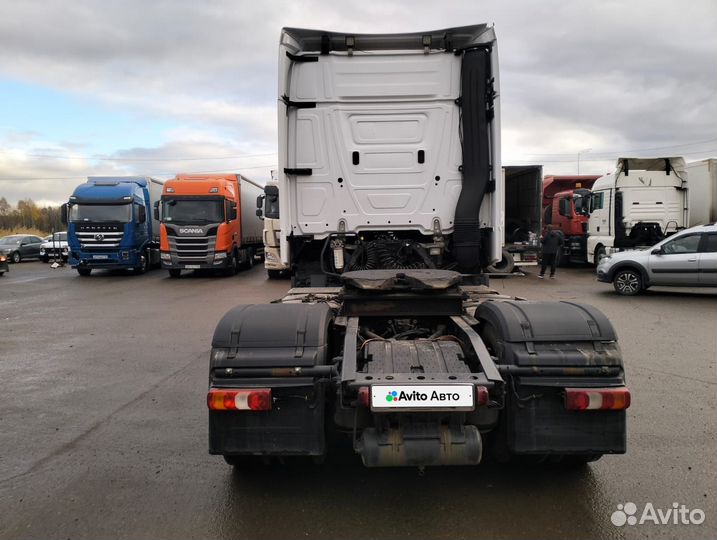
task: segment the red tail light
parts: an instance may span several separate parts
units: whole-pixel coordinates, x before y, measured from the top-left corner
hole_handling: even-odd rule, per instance
[[[358,397],[357,401],[358,405],[364,407],[368,408],[370,405],[370,397],[371,393],[370,391],[370,387],[360,387],[358,390]]]
[[[233,410],[267,411],[272,409],[272,400],[271,389],[244,389],[238,390],[234,389],[230,390],[212,389],[207,393],[207,404],[209,409],[214,411]]]
[[[631,400],[631,396],[629,390],[623,386],[616,388],[591,388],[589,389],[565,388],[565,408],[569,410],[625,410],[630,406]]]
[[[489,401],[489,393],[487,388],[483,386],[476,386],[476,404],[479,406],[487,405]]]

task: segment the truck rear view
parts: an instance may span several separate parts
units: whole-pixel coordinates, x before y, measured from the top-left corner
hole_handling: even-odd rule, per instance
[[[263,255],[262,224],[255,210],[256,199],[262,194],[262,187],[239,174],[214,174],[210,175],[178,175],[173,179],[166,182],[161,199],[161,206],[155,210],[157,217],[161,217],[161,255],[162,267],[167,269],[171,277],[178,278],[183,270],[197,270],[208,269],[221,271],[224,275],[234,275],[239,268],[253,266],[255,257]]]
[[[279,53],[279,112],[281,255],[291,266],[297,286],[271,305],[237,305],[221,319],[214,333],[209,368],[209,450],[234,466],[297,455],[322,459],[330,450],[329,433],[348,439],[366,466],[475,465],[487,450],[506,460],[519,456],[584,463],[626,449],[625,413],[630,401],[615,333],[607,318],[594,308],[573,302],[525,302],[503,297],[485,287],[481,269],[500,256],[503,182],[500,167],[497,48],[493,28],[483,25],[411,34],[351,35],[313,30],[283,29]]]

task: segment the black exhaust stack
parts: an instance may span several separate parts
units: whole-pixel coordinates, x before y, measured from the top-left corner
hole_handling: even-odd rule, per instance
[[[462,108],[462,164],[463,180],[461,193],[457,203],[454,221],[453,249],[459,272],[464,273],[479,273],[481,268],[481,236],[479,211],[490,181],[491,169],[489,158],[489,122],[492,118],[492,84],[490,84],[490,50],[486,48],[476,48],[463,51],[461,79],[461,97],[459,103]]]

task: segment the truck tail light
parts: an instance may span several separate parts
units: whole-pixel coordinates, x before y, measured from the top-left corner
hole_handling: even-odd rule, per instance
[[[207,404],[209,409],[214,411],[237,410],[267,411],[272,409],[272,400],[271,389],[243,389],[239,390],[235,389],[230,390],[212,389],[207,393]]]
[[[358,397],[357,401],[359,406],[368,408],[370,405],[370,387],[365,386],[358,389]]]
[[[591,388],[589,389],[565,388],[565,409],[570,410],[625,410],[630,406],[631,400],[631,396],[629,390],[623,386],[616,388]]]
[[[487,405],[489,402],[489,393],[487,388],[483,386],[478,386],[475,388],[476,394],[476,405],[481,406]]]

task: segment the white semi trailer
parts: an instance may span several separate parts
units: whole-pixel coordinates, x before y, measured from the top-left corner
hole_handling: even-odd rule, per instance
[[[237,305],[220,320],[213,337],[209,371],[209,450],[234,466],[299,455],[322,459],[335,436],[348,438],[366,466],[470,465],[480,463],[485,448],[505,460],[518,456],[564,463],[582,463],[626,450],[626,410],[630,401],[616,335],[607,318],[594,308],[576,302],[526,302],[503,297],[487,288],[483,268],[500,258],[503,180],[500,165],[498,59],[493,27],[477,25],[419,33],[370,35],[287,28],[282,31],[279,52],[279,192],[281,212],[281,254],[294,273],[295,288],[272,305]]]
[[[714,171],[714,159],[688,166],[682,157],[658,157],[654,158],[619,158],[614,172],[597,179],[592,188],[588,228],[587,255],[588,262],[597,264],[604,256],[626,249],[633,249],[652,246],[665,237],[690,226],[709,222],[714,216],[715,185],[714,172],[710,173],[710,162]],[[689,172],[694,171],[694,178]]]

